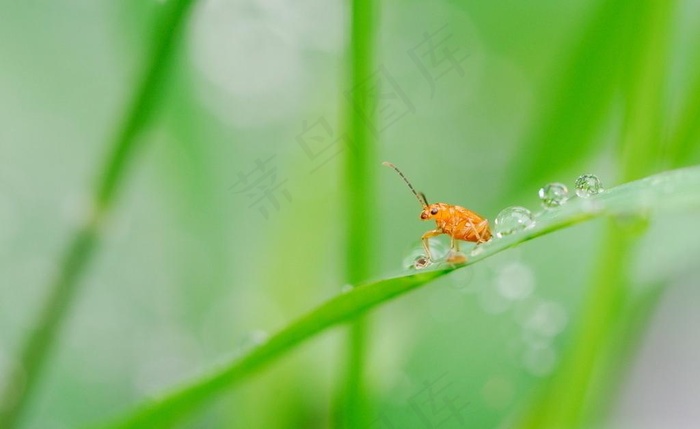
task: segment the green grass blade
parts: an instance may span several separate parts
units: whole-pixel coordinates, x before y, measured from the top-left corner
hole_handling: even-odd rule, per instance
[[[46,361],[52,345],[56,342],[62,323],[78,293],[79,278],[88,263],[97,243],[101,225],[110,209],[137,147],[137,135],[150,119],[158,101],[164,84],[168,63],[174,50],[192,0],[173,0],[165,5],[154,35],[154,46],[144,75],[113,141],[111,154],[107,158],[92,199],[92,212],[86,221],[76,232],[65,250],[59,272],[50,286],[46,300],[20,355],[21,367],[13,368],[0,398],[0,428],[11,429],[17,425],[23,409],[27,406],[39,382],[42,368]]]
[[[347,234],[345,238],[345,279],[350,284],[357,284],[369,278],[373,261],[372,251],[373,235],[372,224],[367,221],[367,207],[374,207],[376,190],[374,179],[377,162],[374,152],[374,140],[369,126],[376,121],[372,85],[365,84],[367,79],[371,79],[374,68],[375,29],[376,23],[374,0],[352,0],[349,68],[350,72],[351,104],[346,110],[349,140],[352,144],[352,150],[345,151],[345,192],[347,216]],[[349,429],[366,427],[366,416],[367,398],[364,373],[366,354],[368,321],[362,316],[351,323],[349,332],[343,386],[335,414],[338,420],[338,426]]]
[[[367,207],[373,207],[376,202],[374,180],[379,163],[374,152],[373,136],[368,121],[373,122],[373,116],[375,99],[372,93],[373,86],[363,81],[372,78],[373,45],[374,6],[370,0],[354,0],[353,5],[351,48],[351,105],[347,107],[348,137],[351,142],[352,149],[345,151],[345,187],[348,230],[346,236],[347,245],[346,254],[346,276],[350,283],[356,284],[367,279],[371,271],[371,250],[368,244],[373,236],[371,227],[367,221]]]
[[[551,84],[551,93],[544,95],[545,100],[531,130],[525,137],[511,166],[512,176],[519,179],[511,181],[511,188],[506,190],[506,195],[516,195],[523,189],[535,189],[548,181],[557,172],[583,162],[602,142],[594,137],[603,124],[617,90],[620,68],[620,58],[626,33],[635,30],[619,26],[631,7],[635,8],[637,3],[629,0],[600,1],[575,45],[571,49],[570,57],[561,71],[556,71]]]
[[[657,305],[666,289],[664,284],[657,284],[652,286],[646,286],[647,290],[629,301],[628,305],[624,308],[618,322],[613,329],[614,333],[610,335],[610,345],[605,352],[606,356],[602,358],[603,364],[596,375],[596,379],[603,386],[594,390],[600,393],[591,399],[590,409],[595,410],[587,418],[586,423],[591,427],[601,427],[615,408],[622,390],[623,383],[630,374],[631,366],[629,362],[633,361],[643,342],[644,335],[648,328],[655,313]]]
[[[634,34],[628,34],[628,40],[624,74],[621,82],[624,90],[625,106],[624,136],[622,140],[622,156],[620,160],[623,181],[629,181],[645,176],[661,168],[661,133],[663,122],[663,99],[668,83],[664,80],[667,73],[670,19],[676,3],[674,0],[651,1],[635,7],[634,14],[630,15],[629,26],[635,28]]]
[[[637,228],[622,228],[614,222],[609,222],[605,231],[600,254],[573,340],[571,348],[567,350],[562,364],[523,426],[527,428],[568,428],[585,427],[588,420],[599,412],[594,408],[598,404],[590,394],[606,379],[611,383],[615,378],[602,373],[614,366],[609,362],[612,339],[618,326],[626,324],[621,316],[630,299],[627,271],[631,252],[646,224],[643,218],[627,220]],[[624,180],[635,179],[659,167],[662,101],[666,83],[664,79],[665,73],[670,17],[675,1],[655,1],[636,6],[628,15],[627,25],[635,30],[634,34],[627,34],[627,50],[623,56],[624,71],[622,83],[625,106],[624,134],[621,143],[620,167]]]
[[[700,70],[697,70],[692,83],[689,86],[688,99],[681,113],[679,121],[670,138],[668,149],[668,156],[671,167],[678,167],[688,165],[689,161],[694,155],[697,156],[700,145],[700,111]]]
[[[151,118],[156,109],[166,83],[166,78],[169,61],[177,47],[187,14],[195,0],[173,0],[164,5],[162,13],[154,32],[153,50],[149,56],[144,75],[141,80],[127,109],[123,122],[119,128],[113,145],[113,149],[104,166],[96,197],[99,207],[105,209],[114,201],[114,195],[123,178],[128,163],[133,155],[138,143],[137,136]]]
[[[417,287],[450,271],[452,269],[443,269],[407,276],[402,276],[381,281],[381,286],[369,285],[357,288],[351,292],[337,296],[296,321],[241,358],[226,366],[147,405],[125,419],[105,427],[118,428],[160,428],[169,427],[225,389],[235,384],[274,358],[281,355],[303,341],[332,326],[351,320],[380,303]]]
[[[502,251],[551,232],[598,217],[647,214],[658,211],[689,209],[700,209],[700,166],[664,173],[616,187],[589,199],[574,199],[558,209],[546,212],[537,218],[535,226],[520,233],[491,241],[480,246],[480,251],[472,256],[466,264],[459,266],[438,266],[432,270],[405,274],[367,283],[333,298],[289,325],[264,343],[238,359],[214,370],[209,374],[187,383],[156,400],[143,405],[124,418],[99,427],[112,429],[123,428],[147,428],[152,429],[169,427],[270,362],[322,331],[352,319],[377,306],[428,283],[456,269],[479,262]]]

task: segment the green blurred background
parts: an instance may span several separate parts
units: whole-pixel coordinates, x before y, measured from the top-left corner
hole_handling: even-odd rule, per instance
[[[371,72],[362,82],[349,81],[350,15],[356,4],[323,0],[213,0],[196,2],[161,82],[163,91],[150,120],[136,138],[139,143],[103,233],[36,390],[23,415],[21,428],[68,429],[115,416],[239,354],[338,292],[345,282],[346,199],[354,184],[344,181],[344,159],[355,149],[346,126],[356,92],[368,87],[378,103],[368,123],[375,162],[365,220],[370,230],[371,279],[401,272],[430,225],[419,222],[416,200],[382,160],[394,161],[430,200],[463,205],[493,220],[502,208],[519,204],[539,211],[538,188],[551,181],[572,186],[579,174],[596,173],[607,187],[662,170],[699,163],[700,1],[386,1],[377,3]],[[0,388],[30,331],[67,242],[84,221],[104,158],[151,54],[154,24],[169,1],[0,2]],[[597,220],[544,237],[457,272],[373,311],[367,320],[366,399],[369,404],[364,428],[518,428],[526,415],[538,412],[538,399],[574,341],[575,329],[614,230]],[[625,339],[606,382],[592,387],[592,408],[606,417],[585,424],[608,428],[691,428],[700,424],[700,340],[694,330],[700,321],[700,234],[697,211],[652,217],[629,249],[622,276],[635,308],[619,338]],[[189,428],[334,428],[348,345],[343,329],[334,329],[291,352],[227,393],[181,426]],[[651,162],[634,163],[627,153],[639,149]]]

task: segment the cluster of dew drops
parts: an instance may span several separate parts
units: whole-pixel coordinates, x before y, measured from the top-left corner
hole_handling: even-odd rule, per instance
[[[535,226],[535,217],[530,210],[523,207],[515,206],[506,208],[499,213],[495,220],[495,229],[496,237],[501,238]],[[539,196],[541,203],[545,210],[553,209],[563,205],[569,200],[569,192],[567,186],[561,183],[555,182],[546,185],[539,190]],[[576,195],[580,198],[588,198],[604,191],[602,183],[598,177],[592,174],[585,174],[578,177],[575,183]]]
[[[512,206],[504,209],[497,216],[494,223],[494,230],[496,238],[502,238],[506,236],[515,234],[535,226],[535,216],[531,211],[526,208],[518,206]],[[546,185],[539,190],[539,196],[542,205],[545,210],[551,210],[563,205],[569,200],[569,192],[567,186],[561,183],[555,182]],[[585,174],[578,177],[574,184],[576,195],[580,198],[588,198],[601,193],[604,189],[602,183],[598,177],[592,174]],[[422,255],[415,259],[413,266],[416,269],[422,269],[431,264],[426,256]],[[481,250],[478,246],[476,249]]]

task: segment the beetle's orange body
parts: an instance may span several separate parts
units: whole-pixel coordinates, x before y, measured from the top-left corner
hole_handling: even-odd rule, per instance
[[[489,226],[488,221],[479,215],[463,207],[444,203],[429,204],[424,194],[416,192],[412,185],[398,168],[389,162],[384,162],[384,165],[391,167],[400,175],[420,202],[423,207],[420,217],[423,220],[435,220],[437,228],[423,234],[422,239],[424,248],[429,259],[432,260],[428,238],[447,233],[451,238],[451,249],[452,253],[447,259],[451,262],[464,262],[467,258],[454,253],[459,250],[456,240],[460,240],[479,243],[487,242],[492,236]]]
[[[436,203],[428,206],[424,209],[420,216],[422,220],[435,220],[437,228],[442,232],[456,239],[466,241],[480,243],[488,241],[491,237],[491,232],[487,220],[483,218],[479,215],[463,207],[444,203]],[[435,215],[431,213],[437,211]]]

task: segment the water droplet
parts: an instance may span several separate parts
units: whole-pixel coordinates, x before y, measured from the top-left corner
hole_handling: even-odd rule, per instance
[[[465,267],[465,268],[458,270],[449,276],[452,281],[452,286],[453,288],[463,292],[471,292],[474,288],[472,282],[474,275],[474,270],[470,267]]]
[[[532,375],[541,377],[549,375],[553,371],[556,366],[558,358],[554,349],[550,347],[539,347],[535,348],[531,348],[527,351],[525,353],[523,357],[523,365]]]
[[[431,251],[432,257],[433,255],[434,260],[440,260],[444,258],[449,254],[450,250],[449,246],[443,242],[437,239],[430,239],[429,244]],[[420,254],[422,254],[423,250],[421,245]]]
[[[417,257],[416,257],[413,264],[414,268],[418,270],[426,268],[432,264],[431,260],[425,255],[421,255]]]
[[[543,301],[538,303],[532,308],[524,321],[523,326],[526,330],[530,330],[540,336],[553,337],[562,332],[565,328],[568,322],[568,314],[566,310],[561,304],[550,301]]]
[[[502,314],[510,309],[512,302],[504,297],[493,288],[489,287],[480,290],[478,296],[478,302],[484,312],[491,314]]]
[[[354,286],[350,284],[346,284],[341,287],[341,293],[347,293],[353,290],[354,288]]]
[[[413,250],[404,257],[401,265],[407,269],[422,269],[432,265],[433,261],[438,261],[446,257],[449,252],[449,247],[441,242],[440,240],[430,240],[430,248],[433,259],[431,262],[425,254],[425,250],[423,247],[422,243],[415,246]]]
[[[484,247],[482,246],[477,245],[471,250],[470,255],[471,257],[477,256],[483,253],[484,251]]]
[[[552,342],[552,338],[540,335],[537,331],[529,330],[525,329],[520,332],[520,341],[525,345],[530,348],[541,348],[550,347]]]
[[[527,208],[516,206],[512,206],[501,211],[495,219],[495,226],[496,236],[500,238],[507,236],[534,226],[535,222],[532,214]]]
[[[527,298],[533,291],[535,287],[535,281],[534,274],[528,266],[517,262],[513,262],[500,269],[496,277],[496,288],[503,297],[512,300],[521,300]]]
[[[598,177],[592,174],[585,174],[580,176],[579,176],[575,183],[576,192],[577,196],[583,198],[587,198],[594,195],[601,193],[604,189],[602,183]]]
[[[546,185],[539,190],[539,195],[543,208],[551,208],[563,205],[568,200],[568,189],[563,183],[551,183]]]

